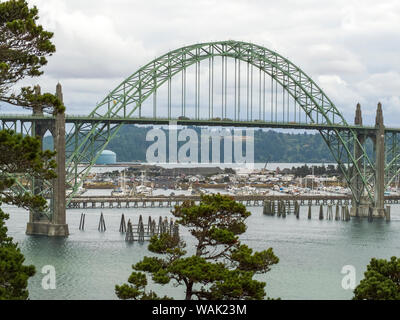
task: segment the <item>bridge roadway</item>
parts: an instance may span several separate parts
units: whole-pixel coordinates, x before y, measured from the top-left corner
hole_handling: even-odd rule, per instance
[[[372,132],[376,130],[375,126],[346,125],[319,123],[280,122],[276,122],[256,120],[250,121],[242,120],[220,119],[216,118],[212,119],[176,119],[144,117],[139,118],[113,117],[90,117],[86,115],[70,115],[66,114],[65,123],[81,124],[84,123],[100,123],[114,124],[167,125],[171,122],[176,122],[176,124],[186,126],[192,125],[197,126],[215,126],[255,128],[269,128],[292,129],[325,130],[331,130],[346,131],[350,129],[365,133]],[[37,120],[50,120],[55,118],[50,115],[44,115],[38,116],[27,114],[0,114],[0,122],[16,122],[14,121],[31,122]],[[400,128],[385,127],[385,132],[389,133],[400,133]]]
[[[157,196],[135,197],[122,197],[100,196],[93,196],[87,197],[83,196],[72,198],[67,208],[74,209],[107,208],[128,208],[132,207],[136,208],[153,207],[172,207],[180,204],[184,201],[191,200],[196,202],[200,202],[200,195],[181,196]],[[351,195],[232,195],[235,200],[248,206],[262,206],[265,201],[283,201],[293,206],[296,201],[301,205],[314,205],[343,204],[347,205],[351,204]],[[396,196],[385,196],[385,203],[390,204],[396,204],[400,203],[400,195]]]

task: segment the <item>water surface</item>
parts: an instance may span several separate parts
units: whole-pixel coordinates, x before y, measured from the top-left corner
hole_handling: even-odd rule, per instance
[[[280,297],[284,299],[349,299],[353,296],[351,290],[344,290],[341,285],[343,276],[341,272],[343,265],[353,265],[357,272],[356,283],[361,280],[366,267],[372,257],[389,258],[394,255],[400,256],[400,206],[392,205],[392,222],[374,220],[372,224],[365,220],[352,219],[350,222],[318,220],[319,207],[313,207],[313,220],[307,220],[307,207],[302,207],[299,221],[292,214],[284,218],[264,216],[261,207],[249,207],[252,214],[247,220],[248,230],[242,237],[243,242],[256,250],[260,250],[272,247],[280,260],[279,264],[273,266],[271,271],[256,278],[267,282],[267,292],[269,297]],[[115,299],[114,286],[126,282],[131,272],[131,265],[148,255],[147,244],[134,243],[130,245],[124,241],[124,235],[118,232],[121,214],[136,222],[141,213],[145,222],[150,214],[154,219],[160,216],[172,216],[169,208],[92,209],[86,210],[85,231],[78,230],[82,209],[67,210],[67,220],[71,235],[66,239],[26,236],[25,231],[28,215],[24,210],[5,206],[4,210],[10,213],[10,219],[7,223],[10,235],[19,243],[27,263],[35,265],[38,273],[29,280],[30,299]],[[41,285],[43,275],[40,270],[46,265],[54,265],[56,272],[56,290],[44,290]],[[168,294],[178,298],[183,298],[182,289],[157,286],[152,288],[164,294]],[[103,212],[107,228],[106,232],[100,233],[97,229],[101,211]],[[193,240],[186,230],[180,229],[182,237],[191,245]]]

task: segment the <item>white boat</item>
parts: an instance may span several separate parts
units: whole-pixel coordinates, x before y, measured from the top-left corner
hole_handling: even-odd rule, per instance
[[[153,193],[153,188],[144,185],[144,173],[142,170],[141,183],[141,184],[133,188],[131,194],[132,194],[136,196],[151,196]]]
[[[254,187],[252,187],[247,185],[237,189],[235,193],[237,195],[256,195],[257,193],[257,189]]]
[[[146,185],[139,185],[134,188],[134,195],[138,195],[151,196],[153,192],[153,188],[145,186]]]
[[[131,193],[130,187],[126,185],[125,176],[125,170],[122,175],[121,173],[120,176],[120,186],[116,188],[111,192],[111,196],[116,197],[125,197],[130,195]]]

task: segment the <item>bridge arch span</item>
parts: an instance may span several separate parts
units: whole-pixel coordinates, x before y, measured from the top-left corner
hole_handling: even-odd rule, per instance
[[[266,74],[283,88],[301,109],[310,124],[319,124],[338,125],[333,129],[318,129],[342,170],[347,181],[353,193],[354,198],[358,203],[361,196],[366,193],[372,201],[372,188],[374,175],[367,176],[362,173],[361,163],[373,168],[374,164],[369,158],[358,138],[356,132],[349,127],[344,117],[333,103],[316,83],[296,65],[276,52],[255,44],[230,40],[190,45],[169,52],[155,59],[139,69],[126,79],[105,97],[89,114],[89,118],[109,120],[117,118],[142,118],[142,110],[144,102],[165,84],[170,82],[174,76],[203,61],[207,60],[211,63],[215,57],[223,57],[235,59],[235,69],[237,60],[245,62]],[[85,124],[79,123],[71,130],[67,140],[67,149],[71,150],[67,162],[69,183],[76,191],[83,180],[77,181],[77,176],[85,177],[96,158],[118,131],[122,124],[112,125],[108,122],[102,123],[89,121]],[[362,152],[358,158],[354,157],[353,150],[356,145]],[[180,117],[172,117],[168,110],[168,120],[178,120]],[[84,168],[78,168],[79,163],[88,163]],[[244,120],[235,118],[233,124]],[[154,112],[154,120],[158,119]],[[213,121],[212,116],[208,120]]]

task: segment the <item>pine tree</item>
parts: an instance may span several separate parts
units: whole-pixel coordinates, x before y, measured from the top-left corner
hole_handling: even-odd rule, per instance
[[[360,281],[360,284],[354,289],[354,300],[400,300],[400,258],[393,257],[389,260],[372,258],[369,265],[367,266],[367,270],[364,275],[364,279]]]
[[[55,52],[55,48],[51,41],[53,34],[44,30],[42,26],[37,24],[38,12],[37,7],[29,8],[26,1],[20,0],[12,0],[0,2],[0,101],[10,104],[52,113],[64,112],[65,109],[60,100],[51,94],[37,94],[33,88],[29,87],[21,88],[18,94],[14,93],[15,86],[21,80],[27,77],[36,77],[42,74],[41,68],[47,63],[46,57]],[[21,135],[9,130],[0,130],[0,205],[6,203],[33,210],[44,210],[46,206],[45,199],[27,192],[23,194],[12,193],[12,189],[19,175],[28,174],[32,177],[49,180],[56,177],[54,169],[56,165],[53,152],[47,151],[42,151],[41,143],[37,138]],[[29,277],[33,276],[35,272],[34,266],[24,266],[24,257],[17,245],[7,234],[7,228],[4,222],[10,217],[0,209],[0,299],[28,299],[28,293],[27,286]]]
[[[246,231],[245,221],[250,215],[245,206],[234,201],[232,197],[218,194],[214,195],[203,195],[200,204],[196,205],[193,201],[188,201],[177,207],[171,212],[177,219],[178,224],[188,229],[196,241],[194,254],[187,257],[186,243],[170,234],[166,233],[152,237],[148,247],[149,251],[166,257],[164,258],[157,256],[147,257],[133,266],[134,271],[128,280],[129,284],[117,285],[115,290],[117,295],[120,299],[155,299],[159,298],[155,292],[146,293],[145,288],[147,284],[146,275],[140,271],[151,274],[152,280],[156,283],[164,285],[172,282],[176,285],[185,286],[185,299],[190,300],[195,298],[202,300],[260,299],[265,297],[265,282],[258,281],[253,279],[256,274],[268,272],[273,264],[277,264],[279,260],[274,254],[272,248],[259,252],[255,252],[246,245],[241,243],[238,236]]]
[[[37,24],[38,16],[38,10],[35,6],[30,8],[25,0],[8,0],[0,3],[0,100],[6,103],[31,109],[36,108],[53,113],[64,112],[65,108],[59,99],[54,95],[49,93],[37,94],[33,87],[23,87],[18,94],[14,92],[14,86],[21,80],[27,77],[37,77],[44,73],[40,69],[47,64],[46,56],[51,56],[55,51],[55,47],[51,40],[53,33],[44,30],[42,26]]]

